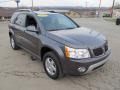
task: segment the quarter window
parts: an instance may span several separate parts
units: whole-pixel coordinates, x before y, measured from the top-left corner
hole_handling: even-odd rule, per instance
[[[26,16],[25,14],[21,14],[17,16],[19,17],[16,18],[15,24],[16,24],[20,26],[24,26],[23,27],[25,26],[25,22]]]
[[[15,12],[11,18],[10,22],[11,22],[13,25],[15,21],[18,14],[16,13]]]

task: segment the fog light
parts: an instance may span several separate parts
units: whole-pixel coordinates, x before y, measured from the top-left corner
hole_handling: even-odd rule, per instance
[[[78,69],[79,73],[80,71],[81,73],[86,71],[86,68],[84,67],[79,67]]]

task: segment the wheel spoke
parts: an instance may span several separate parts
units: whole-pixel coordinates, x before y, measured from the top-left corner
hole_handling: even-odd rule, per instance
[[[11,37],[11,45],[14,49],[15,43],[13,37],[12,39]]]
[[[50,75],[54,75],[56,72],[56,66],[54,61],[52,60],[54,59],[48,58],[47,58],[45,63],[46,67],[46,69]]]

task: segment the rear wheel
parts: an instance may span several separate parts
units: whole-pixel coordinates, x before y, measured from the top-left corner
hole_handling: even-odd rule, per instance
[[[10,42],[11,46],[14,50],[18,50],[19,48],[17,45],[13,36],[10,36]]]
[[[46,73],[50,78],[54,79],[58,79],[60,74],[60,71],[58,67],[58,61],[57,63],[58,59],[53,52],[49,52],[45,54],[43,58],[43,61],[44,69]]]

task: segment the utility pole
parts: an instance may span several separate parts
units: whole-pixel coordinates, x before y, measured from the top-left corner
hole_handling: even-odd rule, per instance
[[[101,0],[100,0],[99,5],[98,14],[98,18],[100,16],[101,4]]]
[[[88,4],[87,0],[86,0],[85,4],[86,2],[86,10],[87,8],[87,4]]]
[[[115,0],[113,0],[113,3],[111,13],[111,17],[113,17],[113,13],[115,2]]]
[[[33,11],[34,3],[33,5],[33,0],[32,1],[32,9]]]
[[[17,0],[16,4],[17,2],[17,8],[19,8],[19,2]]]
[[[88,4],[87,0],[86,0],[85,5],[86,3],[86,15],[88,15]]]
[[[17,8],[19,8],[19,6],[20,0],[15,0],[15,1],[17,4]]]

